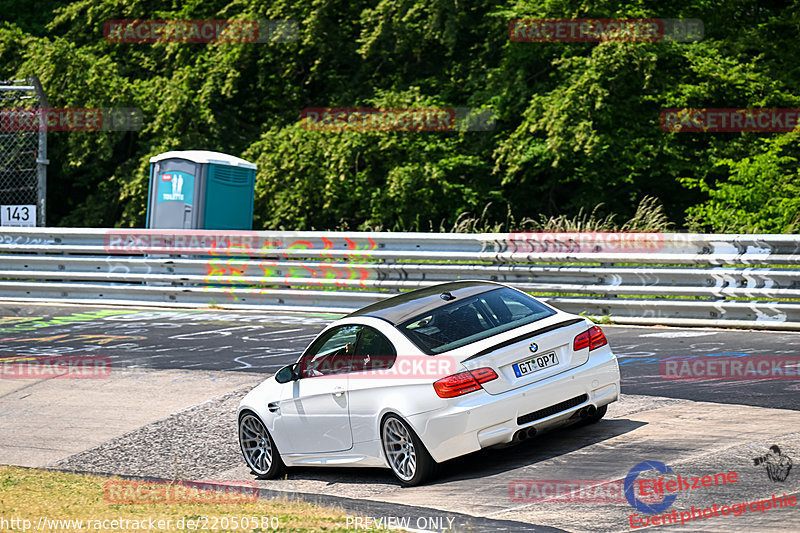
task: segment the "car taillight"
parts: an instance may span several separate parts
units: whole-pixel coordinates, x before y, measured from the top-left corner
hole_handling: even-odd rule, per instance
[[[607,340],[604,334],[600,328],[596,326],[594,326],[575,337],[573,343],[573,350],[577,351],[588,347],[590,351],[594,350],[607,344]]]
[[[433,386],[438,396],[442,398],[450,398],[455,397],[475,391],[481,388],[481,384],[497,379],[497,374],[490,368],[481,368],[471,371],[464,372],[445,377],[436,381]]]

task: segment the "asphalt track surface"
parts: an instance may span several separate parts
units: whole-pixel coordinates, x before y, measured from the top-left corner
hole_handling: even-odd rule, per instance
[[[384,469],[294,469],[287,480],[258,482],[264,496],[280,494],[343,507],[350,512],[373,516],[428,517],[427,530],[451,517],[456,531],[631,531],[628,518],[632,509],[627,502],[540,503],[512,498],[512,485],[519,479],[557,480],[620,479],[640,460],[660,460],[686,475],[739,470],[742,480],[733,490],[680,495],[675,507],[760,498],[771,493],[798,495],[800,472],[794,470],[783,483],[772,482],[752,461],[775,443],[797,462],[800,452],[799,384],[797,380],[664,380],[660,363],[670,358],[735,357],[745,359],[757,357],[796,358],[800,353],[800,334],[752,331],[603,326],[610,343],[620,360],[623,400],[612,405],[606,420],[588,428],[571,428],[547,434],[521,446],[499,450],[487,450],[445,463],[438,479],[424,487],[403,490]],[[0,362],[42,356],[98,356],[110,358],[115,373],[102,384],[60,380],[0,380],[0,463],[157,478],[252,480],[239,455],[230,418],[239,399],[256,384],[281,367],[296,360],[313,337],[336,316],[323,313],[295,313],[16,305],[0,304]],[[716,518],[671,527],[684,531],[722,531],[744,526],[753,531],[800,530],[797,508],[778,511]]]
[[[0,312],[0,356],[93,355],[108,357],[115,368],[177,369],[251,372],[271,374],[296,360],[308,344],[325,325],[340,315],[320,313],[256,313],[210,310],[201,311],[151,310],[24,306],[2,305]],[[787,409],[800,409],[797,380],[671,380],[661,377],[661,362],[669,358],[724,357],[790,357],[800,355],[800,334],[757,331],[606,326],[604,330],[614,351],[620,359],[623,393]]]

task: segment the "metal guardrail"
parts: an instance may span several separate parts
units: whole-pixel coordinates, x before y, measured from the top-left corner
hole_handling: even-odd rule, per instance
[[[609,317],[615,323],[723,326],[800,330],[800,235],[734,235],[634,233],[520,233],[464,234],[334,232],[231,232],[196,230],[147,230],[47,228],[2,228],[0,235],[0,298],[32,301],[63,300],[87,303],[241,307],[273,307],[346,312],[402,291],[458,279],[482,279],[504,282],[530,292],[566,311]]]

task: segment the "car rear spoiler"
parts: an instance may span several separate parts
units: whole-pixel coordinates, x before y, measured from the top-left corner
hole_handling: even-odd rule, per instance
[[[519,342],[531,338],[565,327],[581,322],[585,322],[585,318],[576,318],[559,322],[518,336],[502,342],[480,351],[463,360],[462,363],[484,356],[496,350]]]

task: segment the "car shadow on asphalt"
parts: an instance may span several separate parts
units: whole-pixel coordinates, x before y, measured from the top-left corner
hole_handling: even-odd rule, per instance
[[[647,423],[625,419],[607,419],[595,424],[584,426],[577,424],[543,433],[516,445],[503,448],[487,448],[468,455],[456,458],[441,464],[438,477],[429,484],[443,483],[499,475],[511,472],[604,442],[630,432]]]
[[[502,448],[488,448],[441,463],[437,475],[425,484],[427,486],[499,475],[543,462],[617,437],[635,430],[647,423],[625,419],[607,419],[595,424],[584,426],[577,424],[543,433],[515,445]],[[362,484],[396,486],[401,485],[388,469],[372,468],[337,468],[295,467],[289,470],[289,479],[322,481],[331,484]]]

